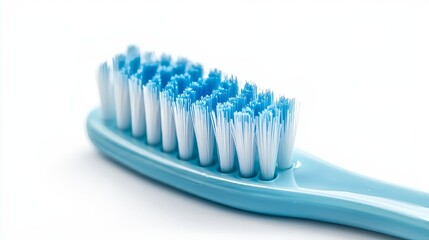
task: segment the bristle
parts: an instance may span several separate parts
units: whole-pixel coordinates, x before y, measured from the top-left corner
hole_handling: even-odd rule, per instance
[[[129,79],[128,85],[129,84],[130,99],[131,115],[131,123],[132,133],[134,137],[142,137],[146,132],[146,121],[144,103],[144,97],[142,80],[134,76]]]
[[[215,134],[218,150],[220,169],[221,172],[230,172],[234,169],[234,165],[235,149],[233,139],[231,133],[231,129],[229,125],[229,122],[232,118],[234,110],[233,105],[229,102],[217,104],[216,110],[216,114],[213,110],[211,116],[213,128]]]
[[[190,78],[192,82],[196,82],[197,81],[203,77],[203,68],[201,64],[191,64],[187,72],[190,76]]]
[[[167,67],[170,66],[171,62],[171,56],[167,54],[162,54],[160,58],[160,65],[163,66]]]
[[[144,56],[144,61],[142,65],[142,79],[144,84],[145,84],[150,80],[152,80],[158,71],[159,64],[154,55],[152,52],[146,52]]]
[[[276,166],[280,171],[292,167],[292,157],[298,118],[298,105],[295,100],[282,97],[275,103],[272,90],[259,92],[255,84],[247,83],[239,90],[237,77],[224,75],[217,69],[209,71],[207,77],[203,77],[204,71],[202,65],[193,63],[182,57],[173,62],[171,56],[165,54],[157,58],[151,51],[141,54],[136,46],[130,45],[125,54],[116,55],[113,59],[111,72],[107,63],[101,64],[98,70],[98,84],[103,119],[113,119],[116,112],[116,124],[119,129],[125,130],[131,127],[133,137],[140,138],[146,135],[146,140],[149,145],[159,145],[162,141],[162,151],[167,152],[178,151],[179,159],[190,160],[197,155],[200,166],[211,166],[218,160],[220,172],[229,173],[238,168],[240,177],[251,178],[257,176],[264,180],[272,180],[275,176]]]
[[[215,142],[213,129],[211,120],[210,115],[213,98],[214,97],[209,97],[198,101],[192,106],[192,115],[196,140],[198,148],[199,159],[200,165],[205,166],[211,165],[214,160],[213,156],[214,150],[214,144]]]
[[[147,140],[148,144],[152,145],[156,145],[160,143],[161,139],[161,129],[160,104],[159,95],[160,87],[158,81],[150,81],[143,87],[144,93],[144,101],[146,121],[146,132]]]
[[[278,109],[270,110],[266,109],[257,117],[256,124],[256,139],[257,143],[259,160],[260,170],[260,176],[262,180],[272,180],[275,175],[275,170],[278,150],[280,137],[281,127],[279,113]]]
[[[158,69],[158,73],[161,81],[161,89],[164,89],[168,83],[169,82],[171,81],[172,75],[172,68],[169,66],[162,66]]]
[[[179,158],[183,160],[187,160],[192,158],[194,154],[195,139],[193,126],[191,114],[191,107],[192,99],[188,94],[184,93],[183,95],[179,96],[173,104],[173,108],[178,144]]]
[[[114,118],[115,112],[114,105],[113,84],[110,72],[110,69],[106,61],[99,66],[97,76],[98,87],[101,105],[101,110],[103,119],[108,120]]]
[[[126,56],[123,54],[116,54],[112,60],[112,67],[114,72],[117,72],[121,70],[125,67],[126,61]]]
[[[240,175],[243,177],[253,177],[255,174],[255,148],[255,119],[253,116],[253,112],[248,108],[240,112],[234,112],[234,121],[230,121],[231,133],[235,143],[239,167]]]
[[[294,99],[290,99],[283,97],[281,97],[275,106],[280,110],[282,129],[280,137],[280,142],[277,160],[278,162],[278,168],[283,170],[288,169],[292,167],[292,153],[294,146],[298,120],[299,106]]]
[[[171,152],[175,150],[177,145],[176,134],[173,109],[174,95],[170,89],[160,92],[160,101],[161,121],[162,139],[162,143],[163,151],[167,152]]]
[[[253,83],[246,82],[242,90],[241,89],[241,94],[245,96],[246,97],[246,101],[249,102],[253,99],[255,99],[257,95],[257,88],[256,84],[251,84]]]
[[[136,73],[140,66],[141,60],[140,56],[140,52],[137,46],[131,45],[129,47],[128,45],[125,61],[125,63],[127,67],[126,72],[127,70],[127,75],[130,76]]]
[[[188,66],[189,62],[186,58],[178,58],[173,69],[173,75],[178,75],[185,74],[186,71]]]
[[[131,123],[130,102],[129,92],[128,81],[126,74],[122,71],[116,71],[113,75],[114,99],[115,97],[116,120],[118,128],[124,130],[129,128]]]

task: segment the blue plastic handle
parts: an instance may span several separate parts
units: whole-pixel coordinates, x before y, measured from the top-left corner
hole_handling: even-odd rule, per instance
[[[292,158],[296,163],[292,169],[278,172],[276,179],[269,181],[261,181],[258,176],[251,178],[240,178],[237,171],[227,174],[218,172],[218,164],[208,167],[200,167],[196,159],[187,161],[179,160],[176,153],[163,153],[160,146],[150,146],[145,144],[145,140],[132,137],[129,131],[118,130],[113,122],[103,121],[99,110],[95,110],[89,116],[87,122],[88,135],[101,152],[122,164],[144,175],[194,195],[228,206],[248,211],[272,215],[311,219],[328,222],[347,225],[379,232],[407,239],[429,239],[429,194],[393,185],[352,173],[332,165],[306,153],[295,150]]]

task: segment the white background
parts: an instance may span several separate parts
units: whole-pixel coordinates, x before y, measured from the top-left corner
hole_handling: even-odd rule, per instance
[[[299,97],[302,106],[296,146],[342,167],[377,178],[429,192],[428,168],[429,164],[429,97],[427,84],[429,80],[429,3],[425,1],[218,1],[211,2],[79,1],[43,1],[3,0],[1,8],[1,126],[0,239],[313,239],[391,239],[386,236],[352,228],[310,221],[262,216],[234,210],[191,197],[135,174],[103,158],[88,141],[85,130],[85,116],[99,103],[94,72],[100,62],[108,59],[131,43],[138,44],[143,49],[183,56],[202,63],[208,68],[215,67],[236,75],[243,81],[248,80],[286,95]]]

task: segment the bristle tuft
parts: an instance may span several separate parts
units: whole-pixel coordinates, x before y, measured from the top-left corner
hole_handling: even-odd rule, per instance
[[[234,121],[230,121],[231,133],[235,143],[239,167],[240,175],[243,177],[253,177],[255,172],[255,155],[255,121],[252,110],[248,108],[240,112],[234,112]]]
[[[146,130],[147,140],[148,144],[152,145],[156,145],[160,143],[161,139],[161,127],[160,104],[159,95],[160,87],[158,82],[154,81],[150,81],[143,87],[144,93],[144,103],[146,114],[145,113],[146,119]]]
[[[131,115],[131,123],[132,133],[134,137],[142,137],[146,132],[146,122],[144,100],[144,94],[142,80],[134,76],[129,79],[128,85],[129,84],[130,99]]]
[[[103,119],[108,120],[114,118],[115,112],[114,98],[113,89],[113,83],[111,75],[110,68],[107,63],[106,61],[99,66],[97,75],[97,80],[100,99],[102,115]]]
[[[213,129],[210,114],[212,110],[213,102],[213,96],[209,96],[205,98],[196,102],[192,107],[192,116],[198,149],[199,157],[199,161],[202,166],[207,166],[212,164],[214,160],[213,156],[214,150],[214,144],[215,142]]]
[[[113,78],[114,95],[115,101],[116,117],[117,127],[120,129],[125,130],[129,128],[131,124],[130,105],[130,101],[128,81],[126,74],[122,70],[114,73]]]
[[[171,152],[175,150],[177,145],[176,134],[173,109],[174,95],[171,89],[167,89],[160,93],[160,101],[161,121],[162,139],[162,143],[163,151],[167,152]]]
[[[231,133],[231,129],[228,122],[232,119],[234,110],[232,104],[228,102],[216,105],[216,112],[212,111],[211,115],[212,123],[216,139],[218,150],[220,169],[221,172],[230,172],[234,169],[234,165],[235,149],[233,139]]]
[[[280,139],[280,145],[278,155],[278,167],[283,170],[288,169],[292,167],[292,153],[294,146],[298,121],[299,105],[294,98],[290,99],[281,96],[276,105],[280,111],[282,128]]]
[[[183,160],[188,160],[192,158],[194,154],[194,150],[195,140],[194,132],[190,108],[192,101],[191,96],[187,95],[179,96],[173,104],[173,108],[178,144],[179,157]]]
[[[279,113],[278,109],[273,111],[266,109],[257,117],[256,124],[256,139],[257,143],[259,160],[260,170],[260,176],[262,180],[272,180],[275,175],[275,170],[278,150],[279,144],[281,127]]]

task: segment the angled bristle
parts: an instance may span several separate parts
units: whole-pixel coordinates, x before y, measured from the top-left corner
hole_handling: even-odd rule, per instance
[[[154,81],[150,80],[143,88],[144,92],[144,101],[146,121],[146,130],[147,140],[148,144],[152,145],[156,145],[160,143],[161,139],[160,103],[159,98],[160,84],[158,81]]]
[[[176,130],[178,145],[179,157],[183,160],[187,160],[193,157],[194,153],[195,138],[191,114],[191,104],[195,98],[190,90],[189,92],[186,92],[178,96],[176,100],[173,104],[173,108]]]
[[[132,76],[129,80],[130,103],[131,111],[131,123],[132,133],[134,137],[142,137],[146,132],[146,121],[144,103],[144,97],[142,80],[137,78],[136,76]]]
[[[99,66],[97,74],[97,81],[100,99],[102,115],[103,119],[108,120],[114,118],[115,113],[114,102],[113,88],[113,84],[110,71],[110,67],[108,65],[106,61]]]
[[[278,151],[280,137],[281,127],[280,121],[279,110],[276,109],[272,110],[267,109],[262,111],[257,118],[256,123],[256,139],[258,151],[260,169],[261,179],[266,180],[270,180],[274,178],[275,174],[275,170]]]
[[[164,89],[160,94],[160,101],[161,121],[162,139],[162,143],[163,151],[167,152],[171,152],[175,150],[177,145],[176,134],[173,109],[174,95],[173,90],[169,89]]]
[[[231,133],[235,144],[239,167],[240,175],[243,177],[253,177],[255,174],[255,148],[255,120],[253,112],[250,108],[246,108],[246,109],[240,112],[234,112],[234,121],[230,121]]]
[[[129,89],[128,84],[128,80],[125,72],[121,70],[121,71],[114,72],[113,77],[114,97],[115,101],[116,117],[117,127],[124,130],[129,128],[131,124],[130,105]]]
[[[279,169],[287,169],[292,167],[292,151],[294,147],[295,138],[296,134],[298,119],[299,107],[294,98],[290,99],[283,97],[281,97],[276,104],[276,106],[280,112],[282,128],[280,139],[280,143],[278,155],[278,165]]]

